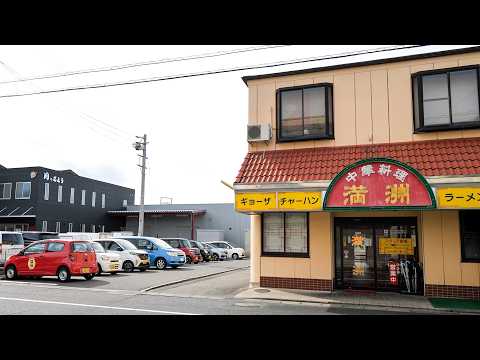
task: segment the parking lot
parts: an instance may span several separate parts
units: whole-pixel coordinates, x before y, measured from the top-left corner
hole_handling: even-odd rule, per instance
[[[241,269],[248,269],[249,265],[249,259],[235,260],[209,262],[203,262],[196,264],[187,264],[176,269],[169,268],[162,270],[151,269],[143,272],[137,270],[131,273],[120,272],[115,275],[105,274],[96,277],[90,281],[86,281],[81,277],[72,277],[71,281],[66,283],[60,284],[56,277],[51,277],[45,276],[38,280],[24,279],[15,280],[13,283],[18,284],[59,287],[65,287],[106,291],[142,292],[157,291],[167,286],[181,283],[187,281],[193,281]],[[7,282],[3,274],[3,268],[0,268],[2,274],[1,279]],[[245,284],[248,288],[248,277]]]

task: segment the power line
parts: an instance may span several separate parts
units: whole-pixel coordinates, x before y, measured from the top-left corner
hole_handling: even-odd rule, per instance
[[[275,67],[309,62],[342,58],[370,54],[396,50],[407,49],[426,46],[424,45],[408,45],[397,47],[379,48],[354,52],[329,55],[321,57],[292,59],[282,62],[254,65],[225,69],[221,69],[195,73],[179,74],[161,77],[156,77],[119,82],[100,84],[94,84],[75,87],[55,89],[36,92],[0,95],[0,98],[6,98],[45,94],[72,91],[103,88],[144,83],[154,82],[177,79],[225,73],[249,70]]]
[[[107,67],[87,69],[61,73],[43,75],[35,77],[29,77],[17,79],[15,80],[1,81],[0,84],[5,84],[37,80],[47,79],[70,76],[81,75],[85,74],[103,72],[121,70],[129,68],[168,63],[215,57],[248,52],[291,46],[292,45],[269,45],[267,46],[254,47],[237,49],[226,51],[221,51],[194,55],[183,57],[171,58],[167,58],[137,63],[126,64]]]
[[[77,112],[82,116],[87,118],[86,120],[90,122],[90,124],[97,127],[96,129],[92,128],[91,126],[87,125],[88,128],[93,132],[107,138],[113,142],[121,143],[124,142],[129,142],[133,135],[131,135],[127,132],[121,129],[109,124],[90,115],[86,114],[82,112]],[[0,64],[2,64],[13,76],[17,77],[21,76],[13,67],[0,60]],[[97,125],[95,122],[102,124],[106,127],[108,126],[109,128],[108,130]],[[67,112],[57,104],[56,107],[62,112]],[[114,130],[126,134],[124,135],[117,133],[111,131]],[[104,134],[98,131],[99,130],[108,132]],[[117,139],[108,135],[114,135],[118,137]],[[38,87],[30,83],[30,86],[39,88]],[[122,138],[121,142],[118,138]]]

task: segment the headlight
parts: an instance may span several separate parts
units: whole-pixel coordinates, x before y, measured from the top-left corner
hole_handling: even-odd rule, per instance
[[[140,255],[135,252],[133,251],[128,252],[132,255]]]
[[[110,257],[103,255],[102,254],[101,258],[103,261],[107,261],[110,260]]]
[[[173,252],[167,251],[166,254],[170,256],[177,256],[178,253],[177,252]]]

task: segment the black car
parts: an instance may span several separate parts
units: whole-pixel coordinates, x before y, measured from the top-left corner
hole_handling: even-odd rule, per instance
[[[210,251],[200,242],[192,240],[190,240],[190,242],[194,248],[200,249],[199,250],[203,259],[203,261],[208,262],[212,259],[212,255]]]
[[[25,231],[27,232],[22,232],[25,247],[36,241],[48,239],[59,239],[59,234],[56,232],[51,232],[31,231]]]

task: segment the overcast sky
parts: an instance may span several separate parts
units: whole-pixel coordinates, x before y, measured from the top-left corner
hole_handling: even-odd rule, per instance
[[[0,164],[9,167],[42,166],[58,170],[71,169],[80,175],[129,187],[135,188],[137,204],[140,191],[140,171],[137,153],[132,146],[136,135],[148,134],[148,151],[145,204],[158,204],[161,197],[172,197],[174,203],[200,203],[233,202],[233,192],[219,182],[223,179],[232,184],[247,151],[246,126],[248,119],[248,91],[240,76],[282,71],[438,50],[465,47],[453,46],[434,46],[295,65],[107,88],[75,91],[0,99],[1,132],[0,151]],[[184,56],[251,47],[252,45],[238,46],[0,46],[0,70],[0,82],[26,77]],[[379,45],[361,46],[291,46],[205,59],[137,67],[132,69],[18,83],[0,84],[0,95],[84,85],[163,76],[304,58],[383,47]]]

